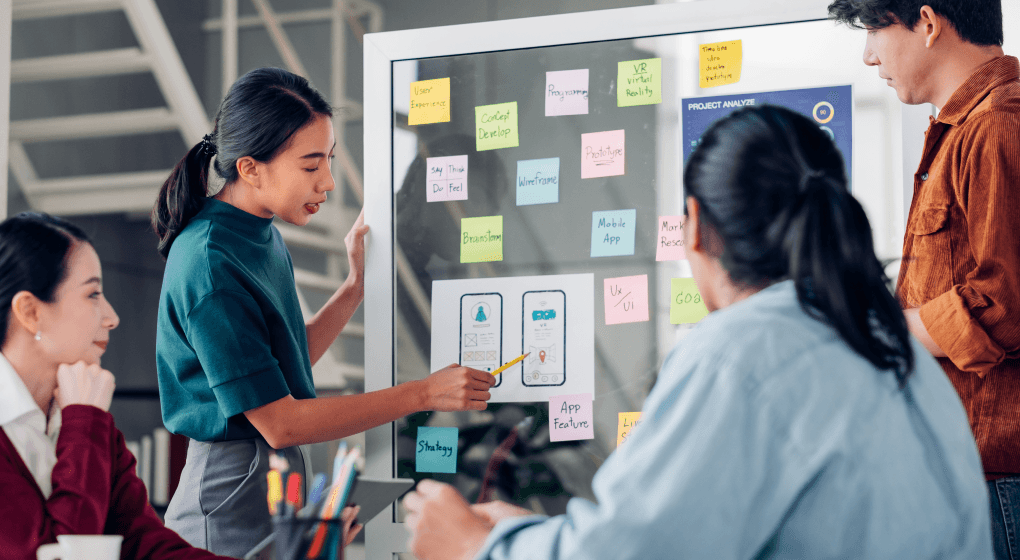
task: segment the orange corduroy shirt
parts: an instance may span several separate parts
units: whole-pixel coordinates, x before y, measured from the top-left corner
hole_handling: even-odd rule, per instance
[[[988,479],[1020,473],[1020,63],[1016,57],[1002,56],[982,65],[951,97],[927,131],[921,163],[914,179],[914,190],[907,223],[897,294],[903,308],[920,307],[920,317],[928,332],[949,357],[938,360],[960,396],[967,412]]]

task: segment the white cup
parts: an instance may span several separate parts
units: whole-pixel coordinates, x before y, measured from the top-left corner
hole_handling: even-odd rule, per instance
[[[58,543],[44,545],[39,547],[37,551],[37,560],[119,560],[121,544],[123,537],[119,535],[58,535],[57,539]]]

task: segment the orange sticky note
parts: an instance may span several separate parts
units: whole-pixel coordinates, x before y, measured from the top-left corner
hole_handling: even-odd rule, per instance
[[[736,83],[740,80],[742,61],[742,40],[731,41],[699,45],[699,84],[701,88],[707,88]]]
[[[627,438],[631,430],[640,423],[641,413],[640,411],[638,412],[623,412],[619,413],[617,446],[619,447]]]
[[[450,102],[450,77],[414,82],[410,84],[410,106],[408,118],[409,125],[416,125],[446,122],[451,121]]]

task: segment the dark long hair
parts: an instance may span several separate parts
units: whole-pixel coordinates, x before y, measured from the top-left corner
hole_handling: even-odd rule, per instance
[[[152,226],[159,239],[158,250],[165,260],[174,240],[198,211],[200,200],[208,194],[207,170],[212,157],[217,156],[213,168],[229,184],[237,180],[236,161],[247,155],[260,162],[270,161],[282,149],[293,134],[318,116],[332,116],[332,109],[319,92],[313,88],[305,78],[279,68],[260,68],[249,72],[233,84],[220,105],[212,133],[196,145],[179,161],[162,187],[151,215]]]
[[[947,19],[962,39],[976,45],[1002,46],[1004,36],[1001,0],[832,0],[828,7],[829,18],[855,28],[868,28],[881,29],[892,25],[901,24],[911,31],[920,19],[920,9],[927,4],[935,13]]]
[[[62,219],[41,213],[24,212],[0,222],[0,345],[6,344],[13,296],[23,291],[28,291],[43,302],[52,302],[57,288],[67,276],[67,257],[75,245],[82,242],[91,244],[86,234],[78,227]]]
[[[684,172],[685,193],[699,202],[702,220],[722,241],[721,263],[734,283],[748,287],[764,287],[786,279],[794,280],[799,301],[807,313],[834,327],[849,346],[881,370],[892,369],[902,388],[913,369],[914,358],[904,314],[887,286],[887,277],[874,252],[870,226],[861,204],[848,192],[843,160],[834,143],[811,119],[784,108],[764,105],[739,110],[713,124],[687,162]]]

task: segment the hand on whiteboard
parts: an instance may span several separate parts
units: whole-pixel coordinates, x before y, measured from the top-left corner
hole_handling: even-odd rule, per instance
[[[486,401],[490,399],[489,389],[495,382],[495,377],[490,373],[454,364],[433,373],[423,380],[425,387],[424,393],[425,399],[424,410],[445,411],[482,410],[486,408]]]
[[[91,405],[108,412],[112,399],[115,383],[113,374],[96,364],[87,365],[83,360],[72,364],[59,364],[57,372],[57,386],[54,392],[54,397],[61,408],[76,404]]]
[[[475,504],[470,506],[472,512],[487,522],[490,527],[493,527],[501,521],[508,518],[515,517],[534,515],[535,512],[515,505],[500,501],[495,501],[479,504]]]
[[[405,525],[410,533],[408,545],[411,552],[421,560],[458,559],[469,560],[481,549],[491,529],[484,519],[473,513],[464,499],[452,486],[426,479],[418,483],[417,487],[404,498],[404,505],[408,512],[405,518]]]
[[[362,209],[352,228],[345,237],[345,242],[349,263],[349,271],[348,282],[353,282],[359,288],[359,293],[363,294],[364,288],[365,246],[365,235],[369,232],[369,227],[364,224],[364,209]]]

